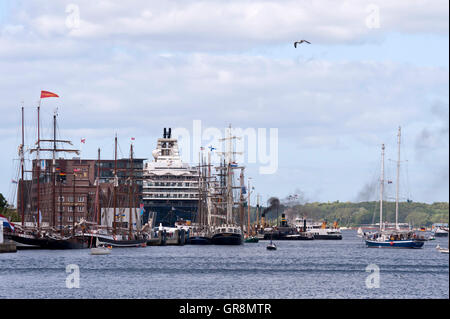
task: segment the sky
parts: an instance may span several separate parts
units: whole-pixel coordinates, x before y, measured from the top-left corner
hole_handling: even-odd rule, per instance
[[[275,170],[262,174],[261,143],[256,146],[256,161],[252,160],[248,149],[242,160],[252,184],[264,201],[270,196],[285,197],[299,192],[307,202],[378,200],[376,187],[380,174],[381,144],[386,144],[386,179],[395,180],[395,161],[397,157],[397,129],[402,128],[400,184],[401,200],[409,199],[429,203],[449,200],[449,2],[445,0],[388,0],[220,1],[116,1],[110,0],[88,1],[0,0],[0,107],[2,122],[0,126],[0,191],[10,203],[14,201],[18,161],[17,149],[20,142],[20,107],[25,106],[26,147],[31,149],[36,137],[36,108],[41,90],[56,92],[61,98],[42,99],[42,136],[50,136],[52,115],[57,108],[59,137],[73,140],[84,158],[96,158],[99,147],[104,158],[113,158],[114,135],[119,136],[119,156],[127,157],[130,141],[134,137],[135,157],[148,159],[165,127],[178,128],[195,136],[195,123],[201,123],[202,130],[213,128],[223,131],[228,125],[252,132],[265,129],[266,150],[277,163]],[[182,154],[186,160],[196,163],[199,144],[180,140]],[[271,148],[268,141],[271,128],[276,130],[276,147]],[[219,147],[219,142],[205,140],[200,145]],[[302,39],[312,42],[294,47],[293,42]],[[387,186],[387,197],[394,194],[393,183]]]

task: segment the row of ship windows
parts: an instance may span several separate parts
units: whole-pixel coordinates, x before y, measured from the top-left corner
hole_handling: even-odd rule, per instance
[[[186,182],[185,183],[179,182],[144,182],[144,186],[149,186],[147,187],[154,186],[167,186],[171,187],[176,186],[181,187],[185,186],[186,187],[197,187],[198,183],[194,183]]]
[[[162,193],[164,194],[152,194],[144,195],[145,197],[152,198],[197,198],[198,196],[198,194],[168,194]]]

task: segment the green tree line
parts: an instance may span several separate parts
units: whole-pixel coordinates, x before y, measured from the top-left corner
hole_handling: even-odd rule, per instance
[[[281,214],[284,213],[288,219],[292,221],[297,217],[305,217],[317,221],[326,221],[329,223],[338,222],[340,226],[353,227],[366,224],[379,223],[379,211],[380,207],[378,201],[364,202],[352,203],[354,202],[337,202],[320,203],[316,202],[296,205],[289,207],[281,205],[278,210],[278,218],[281,219]],[[430,226],[434,223],[448,223],[449,219],[449,203],[445,202],[436,202],[432,204],[413,202],[399,202],[399,223],[408,223],[416,227],[425,226]],[[383,202],[383,220],[391,223],[395,222],[395,202],[386,202]],[[276,210],[266,212],[266,219],[276,222],[277,216]],[[252,220],[255,220],[256,216],[255,209],[252,209]]]

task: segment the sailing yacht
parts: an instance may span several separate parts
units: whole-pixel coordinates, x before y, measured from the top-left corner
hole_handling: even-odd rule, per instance
[[[424,240],[417,237],[414,231],[406,230],[400,230],[398,224],[398,207],[399,183],[400,149],[401,129],[399,126],[398,135],[398,149],[397,172],[396,199],[396,226],[394,230],[388,230],[384,228],[383,219],[383,201],[384,179],[384,163],[385,147],[382,143],[381,167],[380,190],[380,227],[379,231],[366,236],[365,242],[367,247],[384,248],[422,248],[424,244]]]

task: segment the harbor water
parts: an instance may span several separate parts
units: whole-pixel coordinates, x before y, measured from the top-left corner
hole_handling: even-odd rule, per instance
[[[440,238],[425,243],[424,248],[416,250],[366,248],[362,239],[356,236],[356,231],[343,231],[343,240],[276,241],[279,250],[271,251],[266,250],[267,241],[236,246],[166,246],[134,248],[114,248],[109,256],[91,256],[88,250],[65,250],[61,251],[39,250],[21,250],[13,254],[0,254],[0,298],[184,298],[215,298],[219,299],[238,298],[300,298],[449,298],[449,254],[440,254],[435,248],[437,244],[447,248],[447,238]],[[65,271],[69,264],[79,268],[79,288],[67,288],[66,279],[74,273]],[[368,277],[374,274],[365,270],[369,264],[379,268],[379,288],[366,285]]]

